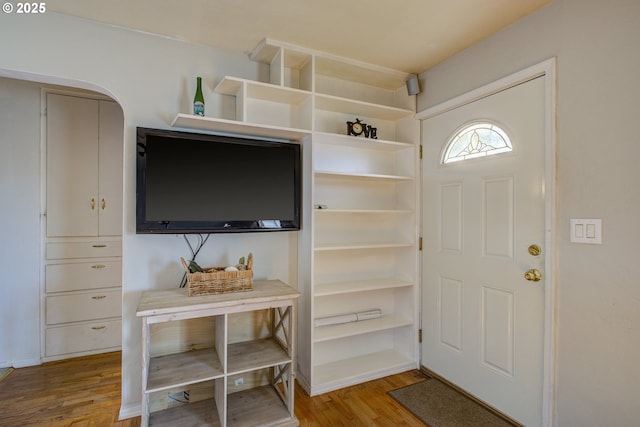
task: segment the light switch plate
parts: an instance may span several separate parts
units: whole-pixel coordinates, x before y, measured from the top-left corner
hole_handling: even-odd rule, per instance
[[[602,244],[602,219],[570,219],[570,242],[576,243],[597,244]]]

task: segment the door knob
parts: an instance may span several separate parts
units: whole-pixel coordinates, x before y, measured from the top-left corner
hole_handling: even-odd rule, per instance
[[[524,273],[525,280],[532,281],[536,282],[541,280],[542,279],[542,275],[540,271],[536,269],[531,269]]]

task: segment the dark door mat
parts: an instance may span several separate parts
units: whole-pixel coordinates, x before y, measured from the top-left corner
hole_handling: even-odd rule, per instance
[[[513,425],[467,397],[441,382],[431,378],[418,383],[388,392],[392,397],[430,427],[513,427]]]

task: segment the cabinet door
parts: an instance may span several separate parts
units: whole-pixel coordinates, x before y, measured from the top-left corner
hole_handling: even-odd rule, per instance
[[[122,235],[122,195],[123,173],[122,161],[123,145],[123,113],[117,103],[109,101],[99,101],[99,108],[99,212],[98,233],[102,236]]]
[[[98,102],[90,99],[54,94],[47,94],[47,236],[97,236],[98,227],[98,176],[97,172],[98,162]]]

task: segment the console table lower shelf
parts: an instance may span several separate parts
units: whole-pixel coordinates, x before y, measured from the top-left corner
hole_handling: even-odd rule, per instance
[[[142,426],[160,426],[193,425],[204,426],[299,426],[294,410],[295,354],[295,301],[299,296],[298,292],[279,280],[254,281],[253,291],[189,297],[184,289],[149,291],[143,293],[137,311],[143,322],[142,401]],[[228,336],[234,314],[263,311],[268,322],[268,334],[242,341]],[[243,376],[261,378],[261,382],[235,392],[236,380]],[[189,331],[194,319],[202,320],[195,331]],[[256,334],[242,334],[251,338]],[[213,339],[202,340],[202,335]],[[202,331],[203,323],[209,329]]]

